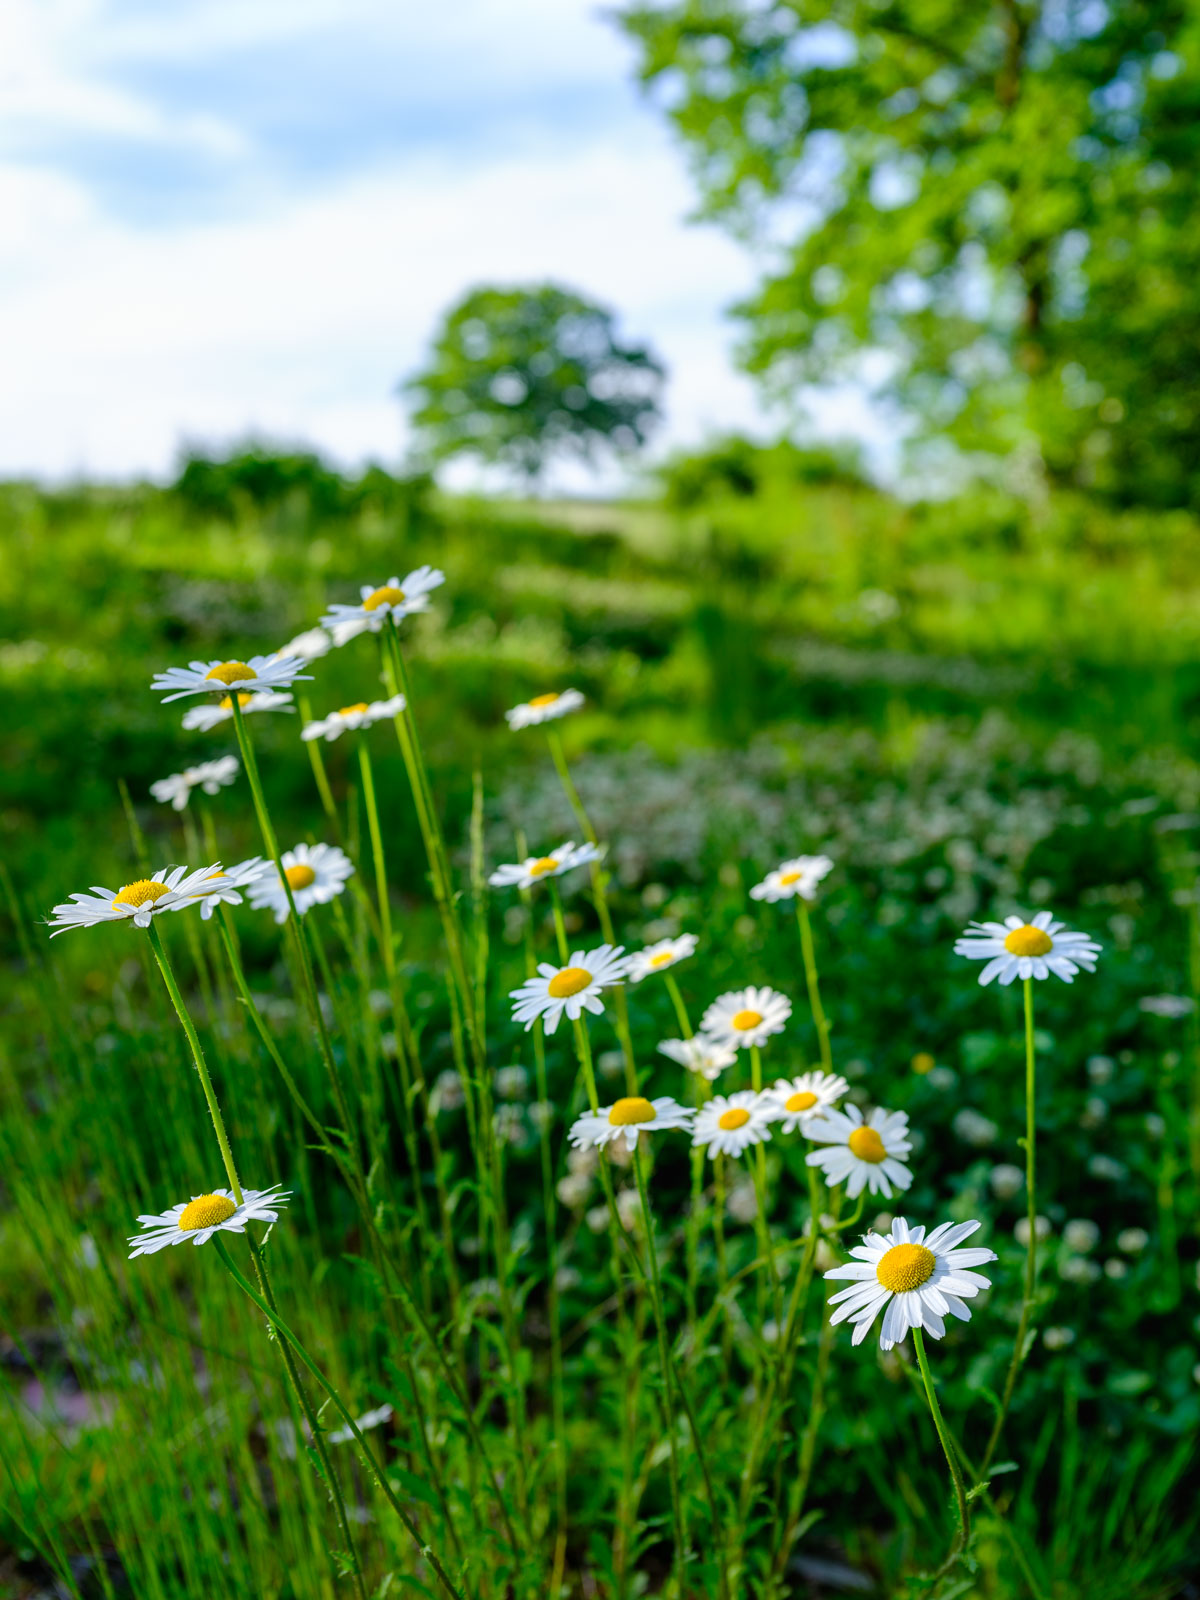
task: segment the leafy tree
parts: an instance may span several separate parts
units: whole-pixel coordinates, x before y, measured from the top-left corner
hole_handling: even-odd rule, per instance
[[[642,48],[642,78],[665,89],[671,117],[691,150],[706,214],[773,248],[775,265],[741,313],[748,323],[745,363],[778,390],[865,374],[925,425],[970,450],[1008,451],[1035,442],[1051,475],[1104,489],[1123,499],[1200,504],[1200,234],[1195,177],[1200,141],[1200,4],[1195,0],[652,0],[627,6],[621,20]]]
[[[642,446],[657,417],[664,369],[645,346],[619,341],[611,312],[561,287],[545,285],[529,288],[481,288],[471,292],[449,312],[435,341],[429,366],[404,385],[418,402],[412,419],[419,439],[435,461],[465,454],[513,468],[531,480],[540,475],[550,455],[563,452],[591,460],[600,446],[624,453]]]

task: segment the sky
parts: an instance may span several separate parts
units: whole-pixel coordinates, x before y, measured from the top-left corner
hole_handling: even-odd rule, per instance
[[[0,477],[168,477],[187,443],[217,448],[250,435],[315,447],[349,468],[371,458],[395,466],[408,436],[396,385],[419,365],[440,315],[477,283],[559,281],[613,307],[625,334],[650,341],[670,370],[659,453],[735,428],[765,433],[774,425],[732,357],[737,331],[726,310],[755,283],[755,262],[720,230],[687,220],[696,198],[681,148],[634,80],[634,50],[592,0],[171,0],[4,0],[0,31]],[[818,431],[871,433],[860,397],[844,392],[822,406]],[[563,486],[586,490],[606,482],[568,473]]]

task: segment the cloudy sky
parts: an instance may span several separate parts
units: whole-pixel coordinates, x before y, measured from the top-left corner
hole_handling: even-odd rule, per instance
[[[250,433],[313,443],[343,462],[398,459],[406,436],[395,384],[418,363],[439,314],[471,284],[555,278],[613,305],[627,333],[650,340],[670,366],[669,417],[661,445],[696,441],[717,428],[765,426],[752,388],[733,368],[727,306],[754,282],[753,262],[720,232],[685,220],[694,198],[683,159],[661,117],[644,102],[632,78],[633,51],[590,0],[170,0],[6,0],[0,11],[0,476],[165,475],[185,440],[217,444]],[[862,426],[861,406],[849,395],[822,417],[825,432]]]

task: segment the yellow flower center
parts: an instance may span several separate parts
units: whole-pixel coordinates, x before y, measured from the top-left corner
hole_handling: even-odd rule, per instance
[[[530,876],[535,877],[554,872],[559,866],[558,858],[551,856],[536,859],[528,869]]]
[[[750,1121],[750,1111],[740,1107],[733,1107],[720,1114],[718,1121],[718,1125],[722,1130],[731,1131],[742,1127]]]
[[[913,1056],[911,1063],[912,1070],[919,1075],[925,1075],[932,1071],[936,1063],[936,1059],[930,1052],[920,1051]]]
[[[738,1012],[731,1018],[731,1026],[738,1031],[749,1031],[760,1025],[763,1019],[761,1014],[754,1010],[746,1009]]]
[[[178,1224],[181,1231],[194,1231],[224,1222],[235,1213],[236,1207],[232,1199],[222,1195],[206,1194],[191,1201],[179,1215]]]
[[[659,968],[669,964],[674,960],[674,952],[668,949],[652,956],[649,960],[649,966],[653,968]]]
[[[368,712],[368,703],[364,702],[359,702],[339,709],[337,715],[342,716],[346,716]]]
[[[138,907],[155,902],[169,891],[165,884],[152,880],[138,880],[121,888],[112,902],[113,909],[127,906]]]
[[[608,1114],[609,1123],[614,1126],[626,1126],[651,1122],[656,1118],[655,1109],[648,1099],[641,1097],[625,1097],[618,1100],[611,1108]]]
[[[793,870],[780,875],[779,880],[779,885],[785,887],[790,886],[800,881],[804,875],[802,872]]]
[[[558,692],[552,692],[533,697],[527,704],[532,707],[543,707],[553,704],[560,697]]]
[[[396,586],[384,585],[376,590],[363,601],[363,608],[369,611],[373,611],[383,605],[395,605],[403,603],[405,599],[404,591]]]
[[[239,708],[244,709],[252,698],[252,694],[248,692],[239,692],[237,697]],[[219,701],[219,708],[223,710],[232,710],[232,696],[226,695]]]
[[[933,1252],[922,1244],[906,1243],[892,1247],[880,1260],[876,1269],[877,1279],[882,1286],[895,1293],[910,1291],[917,1288],[932,1276],[936,1265],[936,1258]]]
[[[1031,925],[1025,925],[1009,932],[1004,941],[1005,948],[1009,953],[1021,957],[1035,957],[1047,955],[1053,948],[1053,941],[1049,935],[1041,929]]]
[[[316,874],[313,868],[305,863],[298,863],[285,869],[285,876],[289,885],[293,891],[305,889],[313,884],[316,879]]]
[[[793,1113],[806,1111],[816,1104],[818,1099],[817,1095],[809,1091],[798,1091],[790,1096],[785,1103],[785,1110]]]
[[[886,1158],[886,1151],[880,1136],[874,1128],[867,1126],[859,1126],[852,1131],[848,1140],[849,1149],[861,1160],[874,1164],[882,1163]]]
[[[591,972],[581,967],[567,967],[554,975],[550,980],[548,986],[548,994],[554,998],[564,998],[576,995],[591,984],[593,977]]]
[[[215,680],[223,684],[228,685],[249,679],[256,679],[257,672],[245,664],[237,661],[231,661],[213,667],[205,674],[206,680]]]

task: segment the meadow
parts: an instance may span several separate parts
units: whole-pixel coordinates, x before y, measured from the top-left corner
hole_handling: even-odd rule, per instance
[[[720,458],[675,471],[664,492],[622,505],[451,499],[421,479],[263,474],[234,486],[197,472],[177,489],[0,487],[0,667],[9,723],[0,805],[5,983],[0,1051],[1,1594],[177,1600],[185,1596],[677,1596],[1174,1597],[1197,1593],[1196,1437],[1200,1413],[1200,900],[1197,889],[1200,541],[1188,516],[1105,509],[1081,497],[979,490],[956,501],[911,505],[784,455],[761,460],[751,483]],[[911,1188],[859,1199],[813,1166],[801,1125],[716,1161],[670,1126],[590,1150],[568,1138],[588,1109],[667,1096],[685,1108],[823,1068],[844,1077],[843,1109],[905,1112]],[[825,1272],[900,1216],[924,1227],[977,1220],[989,1286],[927,1343],[929,1385],[912,1336],[889,1350],[832,1322]],[[311,629],[325,610],[428,563],[445,574],[425,610],[326,650],[291,687],[297,709],[185,730],[180,714],[214,696],[161,704],[150,677],[190,661],[249,662]],[[246,902],[49,935],[51,909],[84,890],[271,855],[327,843],[356,867],[348,886],[284,922]],[[953,945],[971,921],[1046,911],[1102,946],[1093,973],[987,988]],[[602,992],[602,1012],[525,1031],[510,999],[539,961],[561,970],[608,942],[632,951],[692,934],[696,953]],[[245,1185],[289,1191],[276,1222],[129,1259],[138,1220],[227,1185],[205,1074]],[[782,1028],[706,1081],[656,1049],[693,1031],[713,1000],[764,985],[791,1002]],[[603,858],[522,889],[491,885],[493,872],[595,834]],[[225,755],[239,759],[234,782],[175,811],[150,785]],[[766,873],[803,854],[832,860],[811,901],[752,899]],[[404,691],[407,710],[328,741],[299,739],[302,724]],[[505,711],[574,688],[585,698],[570,714],[514,731]],[[1028,1229],[1027,1048],[1034,1051],[1038,1221]]]

